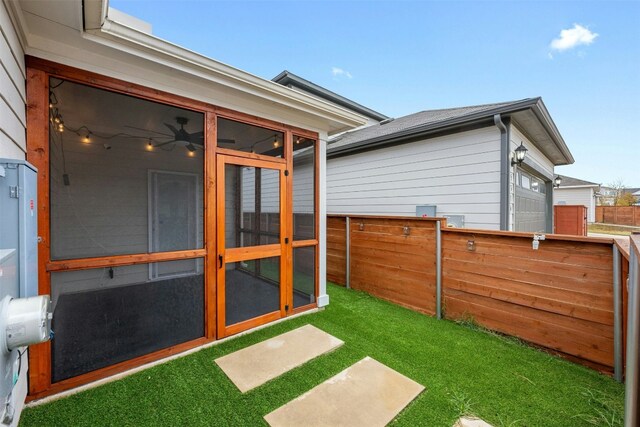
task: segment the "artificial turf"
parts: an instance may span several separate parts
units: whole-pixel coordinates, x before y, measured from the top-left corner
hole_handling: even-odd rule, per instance
[[[26,409],[22,415],[20,426],[90,426],[103,425],[126,426],[160,425],[255,426],[265,425],[263,416],[300,395],[366,356],[370,356],[424,385],[427,389],[393,421],[392,425],[411,426],[451,426],[460,415],[473,414],[496,426],[549,426],[622,425],[624,388],[609,377],[529,347],[518,342],[445,320],[440,321],[377,299],[364,293],[329,285],[330,305],[324,310],[274,325],[84,392],[46,404]],[[344,341],[343,346],[245,394],[241,394],[214,362],[216,358],[308,323],[312,324]]]

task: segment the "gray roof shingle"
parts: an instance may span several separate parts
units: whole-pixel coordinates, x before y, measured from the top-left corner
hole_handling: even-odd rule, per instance
[[[579,186],[600,186],[600,184],[579,179],[563,175],[558,174],[559,178],[560,176],[562,180],[561,186],[560,188],[564,187]]]
[[[329,149],[334,149],[346,146],[374,138],[392,135],[402,131],[407,131],[415,127],[421,127],[429,125],[436,125],[441,122],[472,115],[518,104],[531,98],[521,100],[498,103],[487,104],[454,108],[431,110],[427,110],[397,118],[391,121],[386,121],[363,128],[341,134],[329,141]]]

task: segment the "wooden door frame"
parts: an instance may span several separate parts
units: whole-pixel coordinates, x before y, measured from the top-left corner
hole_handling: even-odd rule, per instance
[[[30,346],[29,353],[29,393],[27,400],[37,399],[104,378],[189,349],[217,339],[217,280],[217,234],[216,153],[228,151],[217,147],[217,118],[222,117],[267,128],[285,133],[285,159],[269,159],[286,165],[292,171],[292,134],[318,141],[319,133],[244,113],[107,76],[27,55],[25,61],[27,68],[26,88],[27,92],[27,160],[38,169],[38,218],[39,236],[42,240],[38,247],[38,290],[40,295],[49,295],[51,291],[51,272],[65,271],[195,258],[204,258],[205,268],[205,336],[197,339],[55,383],[51,383],[51,342]],[[50,259],[49,132],[49,81],[51,77],[155,102],[166,104],[202,113],[204,118],[205,145],[203,186],[204,198],[204,247],[200,249],[181,251],[138,254],[55,261]],[[315,218],[317,239],[319,219],[318,190],[319,158],[317,154],[315,170],[316,182]],[[316,297],[318,293],[318,251],[316,242]],[[264,156],[243,153],[243,157],[261,161]],[[287,195],[291,195],[291,175],[287,182]],[[293,243],[286,251],[290,254]]]
[[[290,233],[292,218],[288,213],[288,198],[287,193],[289,179],[285,162],[278,158],[268,159],[258,159],[241,155],[237,156],[226,153],[216,155],[217,206],[221,214],[217,216],[217,284],[217,337],[223,338],[270,322],[285,317],[288,313],[285,307],[289,306],[290,282],[288,273],[292,268],[286,252],[290,252],[291,242]],[[226,233],[225,168],[227,164],[252,167],[279,171],[279,194],[280,242],[276,244],[258,245],[247,247],[226,248]],[[231,325],[226,325],[226,297],[225,280],[227,263],[267,258],[276,256],[280,257],[280,293],[279,310],[259,316]],[[256,216],[255,221],[260,221],[260,217]]]

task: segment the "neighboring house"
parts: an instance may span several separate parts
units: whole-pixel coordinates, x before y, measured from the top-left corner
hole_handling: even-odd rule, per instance
[[[436,216],[450,216],[450,222],[473,228],[552,232],[552,184],[555,166],[574,163],[574,159],[540,97],[516,101],[457,108],[423,111],[395,119],[367,116],[379,122],[338,135],[329,141],[327,168],[327,207],[330,214],[414,215],[425,205],[435,206]],[[278,82],[287,75],[287,84],[296,89],[307,91],[326,100],[360,112],[342,97],[286,72],[277,77]],[[514,151],[521,143],[529,150],[521,166],[511,166],[511,159]],[[307,90],[311,84],[317,89]]]
[[[619,191],[621,195],[626,193],[631,194],[636,198],[636,204],[640,203],[640,188],[627,187],[620,190],[615,189],[610,187],[602,186],[599,194],[597,200],[598,205],[609,206],[614,206]]]
[[[599,184],[563,175],[558,175],[562,180],[560,186],[554,189],[553,193],[554,205],[582,205],[587,207],[587,221],[591,223],[595,222],[595,212],[596,200],[600,192],[601,185]]]
[[[613,206],[615,202],[615,198],[617,191],[613,188],[601,185],[599,192],[596,197],[597,205],[608,206]]]
[[[150,25],[108,7],[107,0],[46,2],[2,0],[0,8],[0,158],[25,159],[38,168],[39,277],[39,293],[51,295],[56,341],[29,348],[29,394],[33,399],[71,388],[297,313],[327,304],[326,275],[324,161],[328,137],[369,123],[366,115],[257,77],[154,37]],[[27,388],[25,354],[21,376],[9,402],[19,414]]]

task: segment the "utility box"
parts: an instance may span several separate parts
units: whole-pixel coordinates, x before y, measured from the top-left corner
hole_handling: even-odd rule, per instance
[[[416,208],[416,216],[419,217],[436,217],[437,209],[437,205],[417,205]]]
[[[38,292],[37,238],[37,170],[24,160],[16,160],[0,159],[0,301],[6,296],[15,298],[36,296]]]
[[[443,217],[447,219],[447,227],[452,228],[464,228],[465,226],[465,215],[443,215]]]
[[[17,397],[12,393],[21,373],[27,366],[26,360],[19,360],[19,347],[48,339],[50,320],[47,310],[48,304],[48,296],[36,297],[38,293],[37,234],[37,170],[24,160],[0,159],[0,423],[3,425],[12,424]]]

